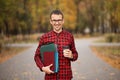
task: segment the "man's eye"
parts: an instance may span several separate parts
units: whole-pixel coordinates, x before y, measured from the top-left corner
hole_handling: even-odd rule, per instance
[[[57,22],[58,21],[62,21],[62,19],[57,19],[59,20],[51,20]]]

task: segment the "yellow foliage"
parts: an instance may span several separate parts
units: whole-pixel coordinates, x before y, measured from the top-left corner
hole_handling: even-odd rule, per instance
[[[60,3],[59,8],[60,6],[60,8],[63,12],[64,13],[65,21],[64,27],[71,30],[74,30],[76,25],[76,17],[77,19],[76,12],[77,14],[76,10],[76,6],[73,0],[61,0]]]

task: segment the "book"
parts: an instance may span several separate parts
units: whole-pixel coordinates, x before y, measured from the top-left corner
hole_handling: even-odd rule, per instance
[[[40,53],[41,61],[43,62],[44,66],[49,66],[47,65],[53,64],[53,67],[52,65],[50,69],[56,73],[58,72],[59,67],[58,58],[58,54],[57,45],[53,43],[49,43],[49,44],[42,45],[40,48]]]

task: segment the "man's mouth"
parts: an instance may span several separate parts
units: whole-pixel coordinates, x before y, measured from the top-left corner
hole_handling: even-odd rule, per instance
[[[61,25],[55,25],[55,27],[59,27]]]

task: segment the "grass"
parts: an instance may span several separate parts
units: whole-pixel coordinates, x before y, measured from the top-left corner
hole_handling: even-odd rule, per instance
[[[0,53],[0,63],[2,63],[6,61],[14,56],[27,49],[29,47],[24,47],[26,48],[22,47],[18,48],[16,47],[12,48],[14,47],[10,48],[9,47],[2,49],[2,51]]]
[[[27,35],[19,35],[7,37],[5,36],[0,36],[0,63],[4,62],[9,59],[18,54],[22,51],[26,50],[28,48],[24,47],[18,47],[20,48],[14,47],[5,47],[4,45],[8,44],[9,43],[31,43],[38,42],[40,38],[43,33],[39,34],[35,34]]]
[[[106,43],[104,42],[111,43],[119,43],[120,41],[120,34],[114,34],[110,33],[112,34],[103,34],[102,36],[103,38],[99,40],[95,41],[97,42],[101,42]]]
[[[120,69],[120,46],[116,46],[102,47],[93,47],[92,45],[92,49],[96,55],[105,61],[109,64],[116,68]]]
[[[103,36],[99,34],[91,34],[93,35],[88,34],[84,34],[76,33],[77,34],[73,34],[74,38],[81,38],[79,39],[83,38],[87,38],[98,37]]]

